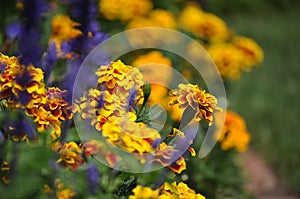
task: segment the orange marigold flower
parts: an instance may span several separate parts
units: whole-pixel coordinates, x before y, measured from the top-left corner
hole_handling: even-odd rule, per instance
[[[7,99],[7,103],[8,107],[15,108],[29,108],[33,107],[37,104],[42,102],[46,99],[42,96],[44,96],[46,91],[44,83],[42,82],[44,78],[42,70],[38,68],[36,68],[32,65],[27,66],[21,65],[16,57],[10,57],[0,54],[0,67],[1,71],[0,76],[0,99]]]
[[[59,14],[54,16],[51,23],[52,29],[52,33],[50,37],[50,41],[52,41],[56,42],[57,46],[60,46],[61,43],[75,38],[82,35],[82,32],[78,29],[75,28],[81,25],[80,24],[71,20],[69,16]]]
[[[57,199],[70,199],[75,197],[75,193],[73,189],[71,187],[67,187],[63,184],[62,184],[60,179],[56,179],[55,181],[56,191],[56,195]]]
[[[247,130],[245,120],[237,114],[231,111],[227,111],[226,113],[224,127],[218,120],[218,113],[216,116],[216,128],[218,129],[222,128],[221,132],[217,134],[218,133],[215,133],[215,137],[217,141],[219,141],[223,150],[228,150],[232,148],[234,148],[239,152],[244,152],[248,147],[251,137]],[[215,131],[218,132],[220,131]]]
[[[149,0],[138,0],[140,1],[132,0],[103,0],[99,1],[99,10],[102,15],[107,19],[110,20],[114,20],[118,19],[122,21],[128,21],[137,17],[146,15],[152,8],[152,2]]]
[[[195,4],[190,4],[184,8],[181,13],[179,17],[179,22],[182,27],[186,30],[191,32],[195,35],[204,38],[209,41],[215,43],[224,42],[228,39],[230,35],[230,31],[228,29],[226,24],[222,19],[211,13],[204,12],[202,9]]]
[[[196,121],[200,121],[203,117],[204,118],[206,119],[209,125],[212,125],[213,121],[213,112],[216,111],[222,111],[222,109],[217,106],[217,99],[213,96],[208,93],[207,94],[205,90],[201,90],[197,85],[186,84],[188,85],[183,84],[179,84],[178,89],[173,90],[169,93],[171,97],[175,97],[177,98],[169,102],[169,105],[173,105],[178,104],[181,109],[186,109],[189,105],[192,109],[196,111],[195,118]]]
[[[58,151],[60,155],[60,157],[57,161],[58,163],[62,165],[70,168],[74,170],[76,169],[83,164],[84,164],[84,160],[82,156],[83,152],[81,148],[74,142],[68,142],[70,143],[65,143],[60,147]]]
[[[210,46],[207,50],[209,54],[213,60],[216,65],[222,76],[223,77],[229,79],[239,79],[241,71],[243,61],[243,57],[241,51],[236,47],[232,44],[228,43],[223,43],[225,44],[215,44]]]
[[[245,37],[238,36],[233,39],[233,43],[241,53],[243,57],[242,64],[242,68],[246,70],[248,70],[253,66],[260,64],[263,60],[263,52],[260,46],[252,39]]]
[[[55,87],[49,87],[47,91],[46,102],[45,106],[44,106],[46,110],[50,111],[52,115],[61,120],[71,119],[72,117],[72,108],[64,98],[64,97],[67,92],[67,90],[65,90],[61,91],[59,88]]]

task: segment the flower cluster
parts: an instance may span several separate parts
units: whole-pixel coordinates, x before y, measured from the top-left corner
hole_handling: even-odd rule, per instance
[[[147,187],[143,187],[139,185],[134,189],[133,190],[133,195],[129,196],[129,199],[169,199],[174,198],[183,199],[187,198],[192,199],[205,199],[205,198],[202,194],[197,193],[192,189],[188,187],[185,183],[181,182],[177,184],[176,182],[171,183],[167,182],[166,182],[159,188],[155,190],[150,189],[152,188]]]

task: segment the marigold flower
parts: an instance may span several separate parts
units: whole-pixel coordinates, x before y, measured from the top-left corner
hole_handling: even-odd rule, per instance
[[[44,77],[41,69],[36,68],[32,65],[27,66],[21,65],[16,57],[10,57],[0,54],[0,63],[1,67],[0,80],[0,99],[7,99],[7,103],[8,107],[15,108],[30,108],[34,107],[38,103],[40,103],[46,99],[42,97],[46,92],[44,83],[42,81]]]
[[[107,122],[109,115],[110,117],[113,113],[112,108],[112,97],[110,93],[106,90],[107,91],[100,91],[96,89],[90,89],[87,93],[83,93],[85,94],[78,100],[77,100],[73,111],[79,113],[83,119],[90,119],[91,121],[91,125],[96,127],[96,129],[100,131],[101,130],[104,123]]]
[[[213,112],[216,111],[222,111],[222,109],[217,106],[217,99],[213,96],[208,93],[207,94],[205,90],[201,90],[197,85],[187,84],[188,85],[183,84],[179,84],[178,89],[173,90],[169,93],[171,97],[175,97],[177,98],[169,102],[170,107],[171,106],[177,104],[179,104],[180,109],[186,109],[189,105],[194,110],[196,111],[195,116],[195,121],[199,121],[203,118],[205,118],[210,126],[213,122]]]
[[[152,52],[142,55],[138,57],[133,61],[132,65],[138,67],[142,67],[139,69],[143,72],[144,71],[148,71],[143,74],[143,76],[146,82],[149,78],[149,80],[153,80],[162,81],[166,85],[168,85],[172,78],[172,70],[167,70],[163,68],[163,72],[162,73],[154,72],[160,67],[155,65],[154,64],[159,64],[164,66],[165,67],[169,67],[173,66],[171,60],[167,57],[163,56],[163,54],[159,51],[152,51]],[[153,83],[151,83],[151,91],[153,94],[149,97],[148,101],[150,106],[154,104],[161,104],[163,103],[163,99],[167,96],[168,90],[169,89],[164,86],[159,84]],[[152,63],[155,67],[152,67]]]
[[[181,182],[178,183],[174,182],[171,184],[167,182],[160,188],[161,190],[161,192],[167,195],[174,195],[178,197],[180,199],[188,198],[199,199],[205,199],[205,197],[204,196],[200,194],[196,194],[196,192],[192,189],[188,187],[185,183]]]
[[[0,170],[6,173],[10,171],[10,167],[8,162],[4,161],[3,161],[1,165]],[[10,180],[9,179],[7,175],[3,175],[1,178],[4,183],[7,184],[8,184]]]
[[[239,152],[244,152],[248,147],[251,137],[247,130],[245,121],[244,121],[242,117],[235,113],[231,111],[226,111],[225,122],[223,128],[221,123],[216,119],[216,129],[222,128],[222,129],[220,133],[215,133],[215,137],[217,141],[219,141],[223,150],[228,150],[234,148]],[[215,117],[218,118],[218,114]]]
[[[186,170],[186,164],[185,160],[181,155],[181,157],[176,160],[176,161],[171,164],[169,168],[174,172],[179,174],[184,170]]]
[[[150,189],[152,188],[147,187],[143,187],[139,185],[134,189],[133,190],[133,194],[128,198],[131,199],[169,199],[173,198],[184,199],[205,199],[204,195],[198,194],[192,189],[188,187],[185,183],[181,182],[177,184],[176,182],[171,183],[167,182],[165,182],[161,187],[155,190]]]
[[[62,165],[70,168],[74,170],[76,169],[83,164],[84,164],[84,160],[82,156],[83,152],[81,148],[74,142],[68,142],[70,143],[65,143],[60,147],[58,151],[60,155],[60,157],[57,161],[58,163]]]
[[[243,59],[241,52],[234,45],[227,43],[225,44],[215,44],[210,46],[207,50],[209,54],[215,63],[222,76],[225,78],[232,79],[239,79],[242,65]]]
[[[214,43],[217,42],[224,42],[228,39],[230,34],[226,24],[222,19],[211,13],[204,12],[201,8],[194,4],[190,4],[184,8],[181,13],[179,17],[179,22],[183,29],[184,29],[191,32],[195,35],[204,38],[209,41]]]
[[[263,59],[263,52],[260,46],[252,39],[245,37],[237,36],[239,37],[235,37],[232,42],[242,54],[243,56],[242,64],[242,68],[245,70],[249,70],[252,66],[257,65],[261,63]]]
[[[153,199],[158,198],[159,194],[159,190],[152,190],[151,188],[147,187],[143,187],[139,185],[137,186],[132,190],[133,194],[134,195],[129,196],[129,199]]]
[[[102,135],[107,138],[109,142],[113,143],[115,145],[120,147],[129,152],[136,153],[141,155],[144,153],[151,152],[154,150],[152,146],[155,140],[160,139],[160,134],[155,129],[149,128],[144,123],[140,122],[135,122],[131,119],[129,115],[121,117],[110,117],[107,123],[104,124],[102,130]]]
[[[59,14],[54,16],[51,23],[52,29],[52,33],[50,37],[50,41],[55,41],[57,45],[58,49],[60,49],[60,46],[62,42],[65,42],[75,38],[82,35],[82,32],[78,29],[75,28],[81,25],[80,24],[71,20],[69,16]]]
[[[60,179],[56,179],[55,181],[56,191],[56,198],[59,199],[70,199],[75,197],[75,193],[73,189],[71,187],[67,187],[63,184],[62,184]]]
[[[152,2],[149,0],[138,0],[140,1],[132,0],[102,0],[100,1],[99,2],[99,10],[102,15],[107,19],[110,20],[114,20],[118,19],[122,21],[128,21],[136,17],[143,16],[147,14],[152,8]]]

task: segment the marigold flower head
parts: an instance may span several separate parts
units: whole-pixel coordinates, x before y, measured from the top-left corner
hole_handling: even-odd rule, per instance
[[[242,117],[235,113],[231,111],[226,111],[225,122],[223,127],[220,133],[215,133],[216,140],[219,141],[223,150],[228,150],[232,148],[234,148],[239,152],[244,152],[248,147],[251,137],[247,130],[245,121],[244,121]],[[216,119],[216,128],[219,129],[222,127],[222,124]],[[215,117],[218,118],[218,114]]]
[[[52,115],[63,121],[64,120],[73,118],[72,117],[72,108],[65,99],[64,99],[67,92],[67,90],[63,90],[63,91],[56,87],[51,87],[47,89],[46,102],[46,103],[44,106],[46,110],[50,111]]]
[[[199,121],[203,118],[205,118],[210,126],[213,122],[213,112],[216,111],[222,111],[222,109],[217,106],[217,99],[213,96],[208,93],[207,94],[205,90],[201,90],[197,85],[187,84],[188,85],[183,84],[179,84],[178,89],[173,90],[169,93],[171,97],[175,97],[177,98],[169,102],[169,105],[173,105],[178,104],[181,109],[186,109],[189,105],[194,110],[196,111],[195,116],[195,121]]]
[[[56,198],[59,199],[70,199],[75,197],[75,191],[70,187],[68,187],[63,184],[62,184],[60,179],[56,179],[55,181],[56,191]]]
[[[70,168],[74,170],[76,169],[83,164],[84,164],[84,160],[82,156],[83,152],[81,148],[74,142],[70,142],[68,143],[64,143],[59,149],[60,158],[57,161],[58,163],[62,165]]]
[[[174,172],[179,174],[184,170],[186,170],[186,164],[185,160],[181,155],[181,157],[176,160],[176,161],[171,164],[169,168]]]
[[[147,187],[143,187],[139,185],[135,187],[132,192],[133,192],[133,195],[129,196],[129,199],[153,199],[158,198],[159,194],[159,190],[152,190],[151,188]]]
[[[74,112],[78,112],[82,118],[83,119],[87,119],[91,120],[91,125],[96,127],[95,128],[100,131],[101,130],[103,125],[113,113],[112,108],[112,96],[107,90],[103,91],[100,91],[96,89],[90,89],[87,93],[83,93],[85,94],[78,100],[76,102],[74,106]]]
[[[163,56],[163,54],[159,51],[152,51],[149,53],[145,54],[138,57],[133,61],[132,65],[137,67],[141,67],[140,71],[144,70],[148,72],[143,74],[145,81],[148,79],[163,81],[166,85],[171,81],[172,77],[172,70],[165,70],[163,67],[163,73],[159,73],[154,71],[160,66],[152,67],[151,63],[152,64],[159,64],[164,66],[165,67],[169,67],[173,66],[171,60],[167,57]],[[162,104],[162,100],[167,96],[168,90],[169,89],[164,86],[159,84],[153,83],[151,83],[151,94],[148,100],[149,104],[149,105],[158,104]]]
[[[229,79],[239,79],[242,65],[243,58],[241,52],[234,45],[227,43],[225,44],[215,44],[210,46],[207,50],[209,54],[215,63],[218,68],[218,69],[223,77]]]
[[[131,199],[171,199],[175,198],[182,199],[205,199],[204,195],[198,194],[192,189],[188,187],[185,183],[181,182],[178,183],[174,182],[173,183],[165,182],[161,187],[155,190],[150,189],[152,188],[147,187],[143,187],[139,185],[134,189],[133,190],[133,194],[128,198]]]
[[[110,20],[114,20],[118,19],[122,21],[129,21],[134,18],[137,17],[146,15],[152,8],[152,2],[149,0],[138,0],[140,1],[132,0],[102,0],[100,1],[99,2],[99,10],[102,15],[107,19]]]
[[[260,46],[252,39],[246,37],[238,36],[234,38],[232,42],[241,53],[243,57],[242,64],[242,68],[246,70],[248,70],[253,66],[257,65],[261,63],[263,59],[263,52]]]
[[[136,123],[132,118],[131,120],[129,114],[128,116],[118,117],[110,117],[107,123],[104,124],[102,130],[102,135],[107,138],[109,142],[113,143],[115,145],[120,147],[129,152],[136,153],[141,155],[144,153],[153,152],[153,144],[155,140],[160,139],[160,134],[154,129],[147,127],[145,123],[139,122]]]
[[[226,24],[222,19],[211,13],[204,12],[201,8],[194,4],[188,4],[182,11],[179,17],[179,22],[183,29],[184,29],[191,32],[195,35],[204,38],[209,41],[214,43],[217,42],[222,42],[226,41],[229,37],[230,34]]]
[[[52,33],[50,37],[50,41],[55,41],[57,45],[59,48],[57,49],[60,49],[60,44],[63,42],[65,42],[75,38],[82,35],[82,32],[78,29],[75,28],[81,25],[80,24],[72,20],[69,16],[60,14],[54,16],[51,23],[52,29]]]
[[[0,99],[7,99],[7,103],[8,107],[16,108],[20,107],[25,108],[29,108],[33,107],[38,103],[40,103],[45,100],[44,96],[46,91],[44,83],[42,82],[44,78],[42,70],[38,68],[36,68],[32,65],[27,66],[21,65],[16,57],[10,57],[0,54],[0,63],[1,67],[0,80]]]

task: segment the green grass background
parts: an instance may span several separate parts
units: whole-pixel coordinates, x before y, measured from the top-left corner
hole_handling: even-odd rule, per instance
[[[300,111],[299,107],[300,97],[300,7],[299,1],[261,1],[229,0],[227,1],[213,0],[206,2],[208,10],[215,12],[225,20],[231,28],[241,35],[249,36],[254,39],[262,46],[265,56],[263,64],[260,66],[252,69],[251,73],[244,73],[239,81],[231,81],[227,92],[230,105],[229,107],[241,114],[247,120],[248,128],[252,135],[252,147],[260,152],[263,156],[274,168],[291,189],[300,193],[300,132],[299,128],[300,120]]]

